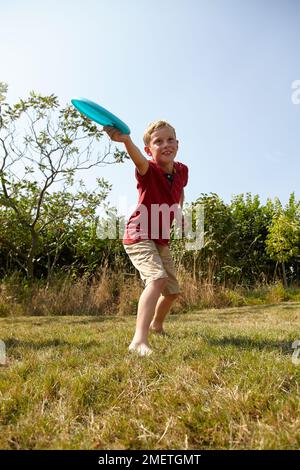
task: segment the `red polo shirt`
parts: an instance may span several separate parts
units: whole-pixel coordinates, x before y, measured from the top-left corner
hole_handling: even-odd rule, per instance
[[[136,168],[135,175],[138,183],[137,187],[139,195],[138,204],[136,210],[130,217],[126,225],[123,241],[124,244],[131,244],[136,243],[142,240],[152,240],[162,245],[168,245],[170,237],[170,228],[174,218],[176,209],[180,201],[183,189],[186,185],[188,180],[188,167],[180,162],[174,162],[172,179],[167,177],[164,171],[153,161],[149,161],[149,167],[145,175],[140,175]]]

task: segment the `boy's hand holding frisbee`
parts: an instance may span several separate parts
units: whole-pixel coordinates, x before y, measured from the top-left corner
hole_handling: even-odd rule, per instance
[[[130,138],[129,134],[125,134],[115,127],[111,126],[104,126],[103,129],[108,135],[112,141],[116,142],[127,143],[130,139]]]

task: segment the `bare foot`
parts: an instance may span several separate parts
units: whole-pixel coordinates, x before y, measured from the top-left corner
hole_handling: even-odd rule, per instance
[[[150,332],[164,336],[169,336],[169,334],[162,328],[164,327],[158,328],[150,325]]]
[[[147,345],[144,343],[131,343],[128,349],[129,349],[129,352],[134,352],[138,354],[140,356],[149,356],[152,352],[151,348]]]

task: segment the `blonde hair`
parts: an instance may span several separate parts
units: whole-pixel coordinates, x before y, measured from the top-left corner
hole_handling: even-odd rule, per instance
[[[175,139],[176,137],[176,132],[173,126],[171,126],[168,122],[161,120],[157,120],[157,121],[150,123],[146,130],[145,130],[143,138],[144,142],[145,145],[148,146],[150,142],[152,133],[156,130],[165,127],[167,127],[173,130],[174,131]]]

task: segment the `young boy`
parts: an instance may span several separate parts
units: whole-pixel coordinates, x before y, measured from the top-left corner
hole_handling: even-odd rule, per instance
[[[136,166],[135,174],[138,184],[139,199],[137,209],[131,216],[127,224],[123,241],[125,250],[136,268],[145,284],[145,288],[141,295],[139,300],[135,334],[129,347],[129,351],[134,351],[143,356],[152,354],[148,341],[149,330],[158,333],[164,333],[163,322],[173,303],[179,294],[179,286],[176,277],[175,267],[169,249],[170,227],[179,204],[183,205],[184,193],[183,189],[188,180],[188,169],[186,165],[174,161],[178,150],[178,143],[175,130],[167,121],[156,121],[147,128],[144,134],[144,150],[151,160],[146,159],[128,135],[123,134],[113,127],[105,126],[104,129],[113,141],[124,143],[127,151]]]

